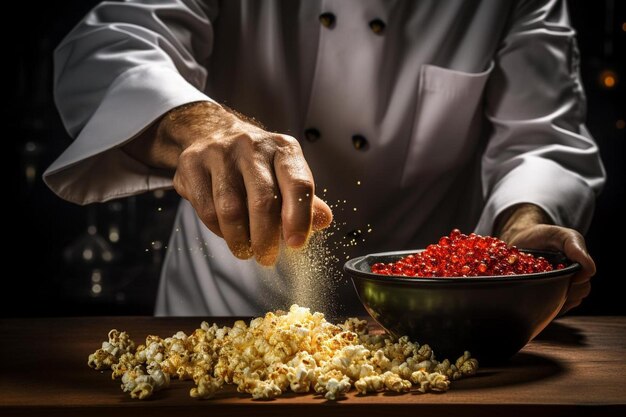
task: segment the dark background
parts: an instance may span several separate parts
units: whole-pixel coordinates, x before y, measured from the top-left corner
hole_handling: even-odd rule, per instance
[[[164,255],[178,199],[172,192],[147,194],[114,202],[81,207],[63,201],[52,194],[41,181],[41,174],[70,142],[54,107],[52,92],[52,51],[66,33],[98,1],[92,0],[65,0],[61,2],[24,2],[13,14],[21,30],[7,36],[4,64],[13,76],[5,78],[9,92],[5,105],[9,106],[5,126],[10,145],[8,161],[15,178],[17,201],[9,195],[7,207],[15,208],[14,219],[8,218],[4,236],[11,251],[4,256],[6,266],[17,271],[15,275],[5,272],[2,278],[2,316],[35,316],[152,314],[161,261]],[[577,32],[582,59],[581,70],[588,97],[588,127],[598,142],[608,174],[608,182],[597,203],[594,221],[587,235],[588,246],[597,263],[598,270],[591,294],[580,308],[569,314],[626,314],[626,303],[620,289],[625,276],[614,271],[623,271],[625,246],[611,243],[624,240],[625,191],[625,99],[626,69],[624,65],[626,31],[625,2],[617,0],[593,1],[569,1],[571,17]],[[609,87],[611,76],[616,83]]]

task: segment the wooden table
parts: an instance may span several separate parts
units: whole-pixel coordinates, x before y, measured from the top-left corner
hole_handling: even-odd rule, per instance
[[[0,319],[0,416],[23,415],[51,416],[88,415],[124,416],[129,415],[162,415],[186,417],[194,415],[230,416],[235,415],[314,415],[429,416],[521,416],[626,415],[626,317],[579,317],[563,318],[553,323],[506,366],[495,368],[483,368],[476,377],[454,382],[449,392],[442,394],[422,394],[414,393],[399,395],[384,393],[362,397],[350,392],[346,399],[335,402],[326,401],[320,396],[291,394],[271,401],[254,401],[230,388],[213,400],[201,401],[190,398],[188,393],[193,384],[189,381],[173,381],[172,386],[146,401],[133,400],[119,389],[120,382],[110,380],[110,371],[100,372],[87,368],[87,355],[98,348],[110,328],[129,331],[135,341],[140,341],[148,334],[170,335],[179,329],[189,332],[198,327],[201,319],[193,318],[113,317],[80,318]],[[212,320],[222,325],[234,322],[232,318]]]

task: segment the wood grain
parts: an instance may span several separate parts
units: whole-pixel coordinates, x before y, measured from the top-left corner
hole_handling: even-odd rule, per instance
[[[454,382],[450,391],[443,394],[413,394],[397,395],[386,393],[361,397],[352,392],[342,401],[330,402],[317,395],[287,395],[271,401],[255,401],[229,387],[213,400],[200,401],[189,398],[190,381],[174,381],[169,389],[160,392],[148,401],[133,400],[119,389],[119,381],[110,380],[110,371],[99,372],[86,367],[87,355],[98,348],[111,328],[129,331],[135,341],[140,341],[148,334],[170,335],[179,330],[190,332],[202,322],[200,318],[92,317],[82,318],[0,319],[0,416],[21,415],[116,415],[184,416],[203,415],[311,415],[326,416],[359,414],[375,416],[410,415],[516,416],[626,415],[626,317],[574,317],[557,320],[506,365],[495,368],[483,368],[476,377]],[[210,320],[222,325],[233,323],[235,318],[217,318]]]

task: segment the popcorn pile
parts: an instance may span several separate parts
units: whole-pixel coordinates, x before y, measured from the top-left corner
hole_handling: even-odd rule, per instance
[[[238,391],[251,394],[254,399],[270,399],[290,390],[296,393],[306,393],[312,390],[330,400],[337,400],[353,387],[361,394],[383,391],[408,392],[415,386],[418,392],[447,391],[452,380],[475,374],[479,363],[467,352],[453,363],[448,360],[437,361],[431,348],[411,341],[405,336],[395,340],[389,334],[368,334],[367,321],[350,318],[344,324],[336,325],[327,322],[322,313],[311,313],[308,308],[292,305],[288,313],[280,311],[267,313],[264,318],[255,318],[247,325],[243,320],[236,321],[232,327],[218,327],[205,322],[188,337],[182,330],[165,339],[152,335],[148,336],[145,343],[136,347],[126,332],[111,330],[102,347],[88,357],[88,365],[97,370],[112,369],[112,379],[121,378],[123,392],[129,392],[132,398],[146,399],[154,392],[169,386],[171,378],[194,381],[195,387],[190,390],[190,397],[204,399],[212,397],[226,384],[235,384]]]

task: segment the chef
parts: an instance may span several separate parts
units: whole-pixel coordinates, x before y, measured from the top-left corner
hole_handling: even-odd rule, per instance
[[[43,175],[48,186],[62,198],[83,205],[173,187],[182,198],[163,268],[156,308],[156,315],[257,315],[291,298],[279,273],[269,285],[260,278],[266,265],[274,265],[281,245],[297,249],[305,245],[312,229],[327,227],[333,215],[321,196],[335,205],[335,220],[352,239],[361,242],[357,253],[421,247],[455,228],[500,236],[509,243],[523,247],[559,250],[583,265],[570,290],[564,311],[579,304],[589,291],[595,268],[581,235],[590,224],[595,198],[606,177],[596,145],[584,125],[585,101],[579,75],[577,48],[564,1],[338,1],[245,1],[144,0],[100,4],[66,36],[55,52],[55,97],[63,121],[74,141]],[[354,292],[338,291],[347,314],[358,305]],[[262,295],[270,288],[285,299]],[[204,251],[189,250],[201,241]]]

